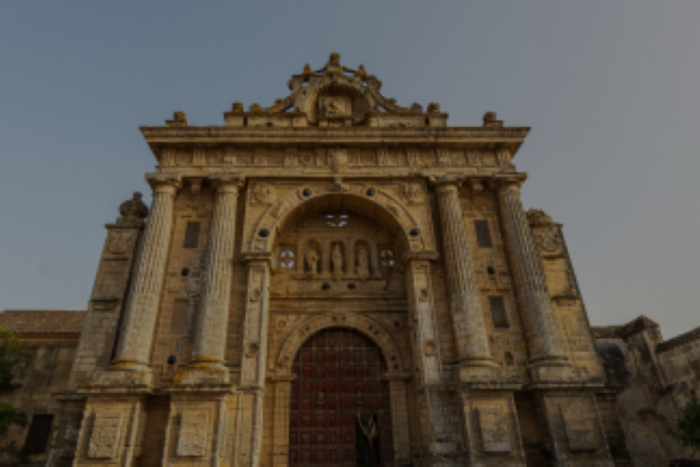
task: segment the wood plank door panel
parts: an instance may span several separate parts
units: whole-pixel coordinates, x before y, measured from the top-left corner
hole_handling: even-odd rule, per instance
[[[354,330],[339,328],[322,331],[309,338],[302,346],[293,363],[293,372],[297,377],[292,384],[292,392],[290,424],[290,467],[354,467],[358,466],[382,467],[394,465],[394,453],[391,420],[389,387],[383,376],[387,370],[380,350],[371,340]],[[358,414],[372,414],[377,426],[358,425]]]

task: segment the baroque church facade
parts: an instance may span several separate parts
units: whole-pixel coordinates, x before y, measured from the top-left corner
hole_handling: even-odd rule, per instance
[[[610,426],[616,426],[614,396],[605,392],[606,374],[598,354],[560,225],[540,210],[524,211],[519,188],[527,178],[512,162],[530,129],[506,126],[490,111],[480,127],[450,127],[439,104],[402,106],[381,94],[382,82],[363,68],[347,69],[335,53],[321,70],[305,69],[289,81],[290,94],[267,108],[234,103],[222,126],[192,127],[180,111],[163,126],[140,128],[159,165],[145,177],[153,190],[152,206],[146,207],[138,194],[121,206],[118,221],[107,225],[107,238],[66,387],[56,397],[61,406],[48,456],[49,465],[118,466],[409,466],[504,465],[614,466]]]

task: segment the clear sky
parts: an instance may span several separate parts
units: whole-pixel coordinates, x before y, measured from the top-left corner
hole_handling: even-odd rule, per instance
[[[103,226],[118,217],[118,205],[138,189],[150,204],[150,193],[142,175],[156,164],[138,129],[138,125],[161,125],[176,110],[185,110],[192,125],[220,125],[233,100],[266,106],[287,93],[287,80],[308,62],[315,68],[324,66],[331,51],[341,52],[343,64],[354,67],[362,63],[384,82],[383,92],[402,104],[439,102],[454,126],[479,126],[483,112],[494,110],[507,125],[533,127],[514,163],[531,176],[523,189],[524,206],[542,208],[564,227],[583,296],[593,325],[622,324],[644,314],[660,323],[666,338],[700,325],[700,308],[695,294],[700,288],[699,150],[693,139],[700,134],[700,2],[696,1],[459,1],[137,1],[102,2],[65,0],[54,2],[1,2],[0,12],[0,308],[86,309],[106,231]]]

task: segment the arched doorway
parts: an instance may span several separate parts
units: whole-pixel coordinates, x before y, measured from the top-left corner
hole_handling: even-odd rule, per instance
[[[343,328],[329,328],[312,335],[301,347],[294,360],[292,370],[296,378],[292,383],[289,450],[291,467],[322,466],[365,466],[370,467],[389,466],[394,464],[394,454],[389,384],[383,377],[387,371],[386,364],[380,350],[371,340],[355,330]]]

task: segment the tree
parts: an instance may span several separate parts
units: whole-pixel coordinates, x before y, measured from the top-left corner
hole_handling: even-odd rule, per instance
[[[14,331],[0,327],[0,395],[15,390],[21,386],[17,382],[26,372],[31,361],[33,353],[26,342],[22,340]],[[27,418],[26,414],[7,403],[0,402],[0,437],[6,433],[13,424],[24,428],[27,424]],[[0,448],[0,457],[22,461],[26,457],[17,446],[15,441]]]
[[[696,454],[700,449],[700,401],[695,393],[691,392],[684,408],[681,411],[681,415],[677,423],[677,434],[682,445],[686,448],[691,448]]]

